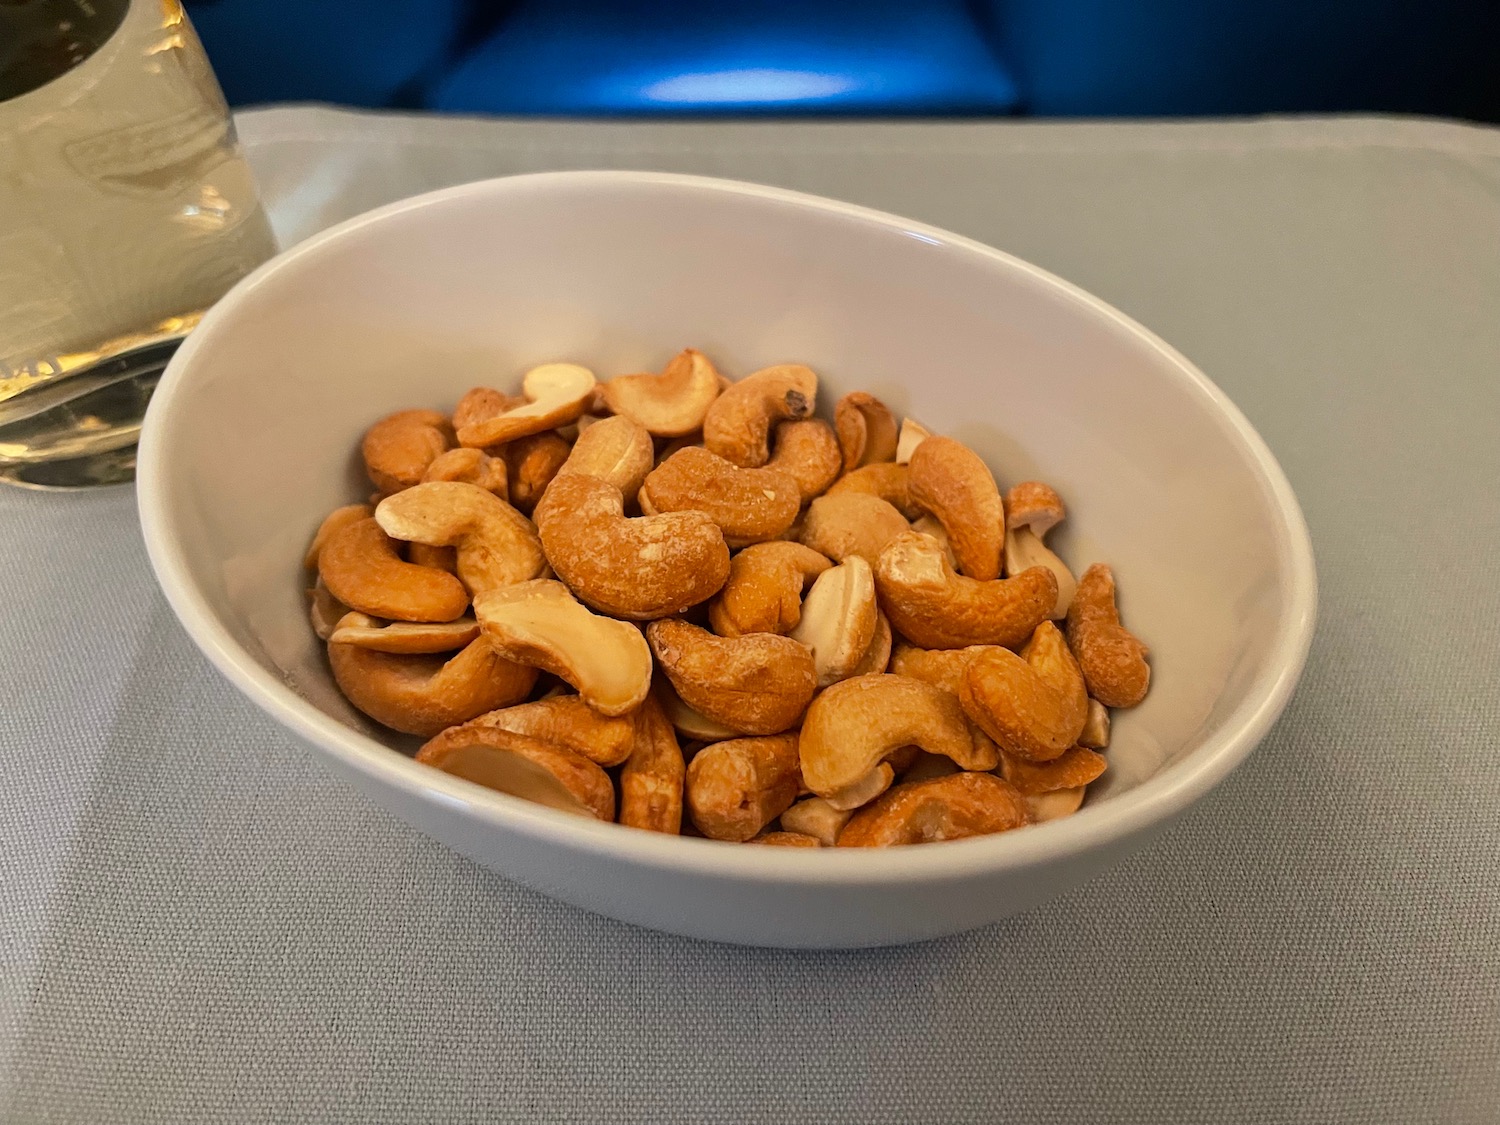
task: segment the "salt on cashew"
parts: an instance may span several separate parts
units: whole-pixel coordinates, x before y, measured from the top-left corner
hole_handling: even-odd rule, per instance
[[[551,363],[532,368],[523,377],[522,390],[526,403],[489,416],[469,418],[456,432],[461,445],[481,448],[495,446],[573,422],[583,413],[592,400],[596,379],[591,371],[579,365],[566,363]]]
[[[374,510],[370,505],[357,503],[339,507],[326,516],[316,531],[304,557],[304,567],[310,571],[317,571],[319,556],[322,548],[333,534],[354,523],[372,516]]]
[[[992,774],[965,772],[939,778],[896,785],[868,807],[855,814],[838,838],[839,847],[879,847],[937,842],[998,833],[1021,827],[1032,821],[1023,797],[1008,783]]]
[[[1078,738],[1079,745],[1096,750],[1106,749],[1109,745],[1111,732],[1110,710],[1094,698],[1090,698],[1088,704],[1088,715],[1083,729]]]
[[[565,694],[552,696],[490,711],[441,732],[430,741],[430,745],[482,738],[497,730],[524,735],[563,747],[605,767],[618,765],[630,755],[635,745],[636,725],[634,716],[610,717],[597,712],[578,695]]]
[[[909,463],[912,454],[921,442],[932,436],[932,432],[922,424],[909,417],[902,422],[898,436],[895,458],[896,463],[904,465]]]
[[[881,765],[891,777],[893,772],[885,760],[902,747],[912,746],[953,759],[961,768],[987,770],[998,764],[998,755],[987,740],[976,739],[957,699],[946,691],[910,677],[878,673],[844,680],[823,691],[809,706],[801,727],[800,752],[803,780],[809,791],[842,804],[837,798],[864,781]]]
[[[762,369],[730,385],[711,404],[703,420],[703,439],[707,449],[742,468],[764,467],[770,457],[769,439],[771,425],[780,420],[795,420],[810,417],[815,409],[818,377],[812,370],[802,365],[786,364]]]
[[[844,474],[828,490],[826,495],[837,496],[853,493],[863,493],[880,497],[910,519],[920,517],[923,511],[913,503],[910,492],[910,475],[908,466],[887,462],[877,462],[860,467]]]
[[[799,420],[778,422],[774,428],[774,450],[765,467],[785,472],[796,482],[804,506],[813,499],[823,494],[838,480],[843,464],[840,447],[831,427],[822,419],[808,418]]]
[[[349,608],[379,618],[408,621],[450,621],[462,616],[469,602],[469,593],[457,578],[441,570],[405,562],[398,555],[395,543],[371,516],[344,526],[330,536],[319,552],[318,567],[320,576],[331,596]]]
[[[748,633],[767,632],[785,635],[796,627],[801,618],[803,593],[807,586],[833,564],[826,556],[797,542],[771,541],[747,546],[731,558],[728,577],[723,587],[709,604],[709,619],[715,632],[724,637],[735,637]]]
[[[814,838],[821,846],[834,846],[841,831],[853,814],[854,809],[839,809],[823,798],[814,796],[797,801],[780,814],[781,829]]]
[[[377,421],[366,432],[361,443],[361,452],[369,479],[383,493],[394,493],[418,483],[432,461],[454,445],[454,436],[448,418],[436,411],[417,409],[396,412]]]
[[[629,713],[641,704],[650,688],[652,672],[651,652],[636,626],[589,612],[562,583],[552,580],[535,580],[494,589],[474,598],[474,611],[488,641],[508,659],[550,672],[573,686],[588,705],[611,718]]]
[[[507,660],[482,636],[445,660],[441,655],[396,655],[348,644],[329,643],[328,655],[334,678],[343,694],[355,707],[381,724],[401,732],[430,737],[451,726],[524,699],[536,682],[536,670]]]
[[[510,503],[523,513],[531,514],[570,455],[572,446],[554,431],[547,431],[520,438],[504,446],[503,454],[508,470]]]
[[[569,474],[557,477],[534,513],[542,547],[553,569],[584,602],[605,613],[634,620],[647,620],[678,613],[711,597],[723,587],[730,570],[729,551],[721,531],[708,515],[698,511],[670,512],[652,516],[626,517],[621,492],[605,481],[587,475]]]
[[[708,515],[721,530],[729,547],[735,548],[776,538],[792,525],[801,508],[801,493],[793,477],[772,468],[741,468],[703,448],[690,445],[664,460],[646,476],[640,492],[642,510],[653,514],[697,510]]]
[[[476,485],[508,502],[508,471],[506,463],[502,457],[492,457],[481,450],[464,447],[460,447],[443,452],[429,464],[421,479],[422,482],[437,481],[458,481]]]
[[[982,582],[1000,578],[1005,522],[1003,502],[990,469],[976,453],[955,439],[938,436],[923,441],[913,453],[909,465],[909,486],[912,503],[936,517],[947,532],[959,573]]]
[[[1116,586],[1111,568],[1104,564],[1091,565],[1080,580],[1067,617],[1067,639],[1087,684],[1089,695],[1108,707],[1133,707],[1143,700],[1149,688],[1150,674],[1146,646],[1121,625],[1116,603]]]
[[[654,462],[654,448],[651,437],[645,427],[628,417],[616,416],[602,419],[582,431],[558,474],[578,473],[599,478],[619,489],[623,495],[632,496],[639,491]]]
[[[1075,745],[1087,718],[1088,700],[1082,674],[1062,635],[1050,621],[1040,623],[1020,655],[999,648],[974,656],[967,665],[959,697],[965,712],[1004,752],[1040,763],[1058,758]]]
[[[1059,591],[1057,603],[1051,616],[1055,620],[1065,618],[1076,588],[1076,580],[1064,562],[1044,544],[1045,535],[1065,517],[1065,509],[1059,495],[1048,485],[1034,481],[1020,482],[1008,491],[1005,502],[1006,526],[1004,549],[1005,574],[1018,574],[1032,566],[1042,565],[1052,570],[1058,581]]]
[[[1012,578],[982,581],[957,574],[948,563],[940,545],[929,536],[909,530],[889,542],[876,563],[875,574],[880,603],[895,629],[912,643],[927,649],[961,648],[973,645],[1015,646],[1023,643],[1050,613],[1056,597],[1056,578],[1048,569],[1036,567]]]
[[[821,572],[803,600],[800,620],[788,635],[811,649],[819,688],[825,688],[854,674],[875,639],[879,619],[873,573],[868,563],[858,555],[851,555],[843,563]]]
[[[800,784],[796,734],[734,739],[706,746],[694,757],[686,772],[686,798],[690,818],[701,833],[711,839],[739,842],[751,839],[790,806],[797,796]]]
[[[840,563],[852,555],[858,555],[874,566],[881,553],[894,538],[910,529],[907,521],[891,504],[875,496],[860,493],[826,494],[813,501],[806,511],[798,541]]]
[[[789,729],[801,718],[816,689],[816,672],[812,655],[805,646],[789,638],[767,633],[725,639],[691,624],[670,618],[650,622],[645,633],[660,667],[685,704],[710,719],[747,735],[772,735]]]
[[[395,538],[436,547],[452,546],[457,549],[457,576],[472,596],[506,585],[531,580],[542,573],[547,563],[535,530],[530,521],[504,500],[477,485],[456,481],[435,481],[416,485],[380,502],[374,517],[384,531]]]
[[[458,739],[434,739],[419,750],[414,760],[484,787],[565,812],[609,822],[614,820],[614,789],[609,777],[596,763],[566,747],[499,728]]]
[[[856,391],[842,396],[835,405],[835,426],[846,472],[851,472],[864,465],[892,461],[897,453],[898,426],[894,415],[882,401],[866,392]]]
[[[427,654],[449,652],[465,647],[479,635],[478,623],[471,617],[465,616],[453,621],[440,623],[395,622],[385,624],[363,613],[350,612],[338,621],[328,639],[331,643],[348,644],[381,652],[397,654]]]
[[[648,696],[636,714],[636,734],[634,746],[620,773],[621,800],[619,822],[630,827],[676,835],[680,833],[684,801],[684,781],[687,767],[674,730],[655,696]]]
[[[702,428],[705,415],[720,392],[720,376],[709,359],[696,349],[686,349],[675,357],[659,375],[637,374],[616,376],[602,386],[603,403],[615,414],[633,420],[655,436],[674,437],[690,434]]]

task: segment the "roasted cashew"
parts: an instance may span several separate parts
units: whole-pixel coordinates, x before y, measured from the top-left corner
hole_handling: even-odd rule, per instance
[[[730,385],[710,406],[703,421],[704,444],[710,451],[743,468],[763,467],[770,458],[769,439],[771,424],[782,419],[795,420],[812,416],[816,403],[817,375],[804,365],[787,364],[762,369]]]
[[[1055,790],[1037,794],[1028,795],[1023,798],[1034,823],[1041,823],[1071,815],[1079,810],[1086,794],[1086,787]]]
[[[1000,577],[1005,524],[1003,503],[991,471],[982,459],[965,445],[948,437],[932,437],[922,442],[913,453],[909,465],[909,488],[913,504],[936,517],[945,529],[961,574],[983,582]]]
[[[482,422],[525,404],[525,398],[512,396],[493,388],[480,386],[472,388],[461,397],[452,414],[451,425],[455,432],[478,422]]]
[[[797,735],[790,734],[759,738],[743,738],[715,743],[700,750],[686,770],[686,797],[689,814],[695,826],[708,838],[739,842],[751,839],[792,804],[799,790]]]
[[[1079,745],[1096,750],[1106,749],[1109,745],[1111,732],[1110,710],[1096,699],[1090,698],[1088,704],[1088,715],[1083,729],[1078,738]]]
[[[891,671],[897,674],[906,675],[940,687],[956,696],[960,693],[966,669],[973,658],[989,651],[1001,651],[1000,646],[978,645],[952,649],[925,649],[901,642],[895,648],[891,661]]]
[[[858,555],[852,555],[841,564],[824,571],[817,578],[803,601],[800,620],[788,635],[812,650],[818,686],[824,688],[853,675],[875,640],[879,618],[873,574],[868,563]]]
[[[893,642],[893,633],[888,619],[885,614],[877,609],[875,634],[870,644],[852,672],[856,676],[886,672],[891,658]]]
[[[608,822],[614,819],[614,789],[608,775],[594,762],[562,746],[499,728],[460,739],[435,739],[423,746],[416,756],[417,761],[485,787],[566,812],[592,817]]]
[[[454,444],[453,433],[447,418],[438,412],[418,409],[400,411],[379,420],[364,435],[360,446],[368,477],[383,493],[394,493],[419,482],[431,462]]]
[[[608,381],[602,388],[602,398],[610,411],[638,423],[654,436],[676,437],[692,433],[702,428],[707,411],[720,393],[720,376],[706,356],[694,349],[687,349],[675,356],[660,375],[642,374],[622,375]]]
[[[321,523],[314,536],[304,557],[304,567],[312,572],[318,570],[320,552],[328,540],[335,533],[350,525],[373,515],[373,508],[366,504],[350,504],[335,509]]]
[[[684,800],[685,760],[674,731],[656,698],[648,696],[636,714],[636,735],[633,751],[625,762],[620,773],[621,803],[619,821],[623,825],[675,835],[680,833]]]
[[[728,545],[733,548],[773,539],[790,527],[800,511],[801,494],[795,480],[787,474],[771,468],[740,468],[703,448],[692,446],[681,449],[648,473],[640,492],[642,509],[653,514],[683,511],[703,511],[721,530]]]
[[[508,500],[508,471],[504,458],[491,456],[478,449],[461,447],[443,452],[430,463],[422,477],[422,482],[439,481],[458,481],[473,484],[490,492],[502,500]]]
[[[677,693],[667,678],[663,677],[657,680],[653,689],[667,719],[679,734],[690,740],[703,743],[720,741],[737,737],[742,733],[710,719],[688,706]]]
[[[858,555],[874,566],[888,542],[909,529],[906,519],[893,506],[876,496],[856,493],[834,495],[827,494],[813,501],[804,516],[799,541],[840,563],[852,555]]]
[[[803,781],[810,791],[831,800],[865,781],[884,762],[894,751],[910,745],[951,758],[964,769],[992,769],[999,761],[993,747],[975,737],[956,698],[937,687],[905,676],[882,674],[854,677],[831,686],[814,700],[803,719],[800,748]]]
[[[1076,580],[1064,562],[1043,543],[1045,534],[1064,518],[1065,510],[1060,497],[1051,487],[1040,482],[1030,481],[1018,484],[1008,491],[1005,502],[1006,528],[1004,551],[1005,571],[1007,575],[1019,574],[1030,567],[1040,565],[1052,570],[1058,581],[1059,595],[1051,616],[1055,621],[1065,617],[1076,589]]]
[[[702,715],[742,733],[754,735],[778,734],[797,724],[816,690],[816,671],[810,650],[794,640],[768,633],[749,634],[738,638],[721,638],[692,624],[668,618],[651,622],[645,633],[660,667],[684,702]]]
[[[1061,633],[1049,622],[1040,623],[1020,656],[1001,648],[975,655],[967,665],[959,697],[965,713],[1005,752],[1037,762],[1053,761],[1075,745],[1087,718],[1088,700],[1082,675]]]
[[[649,690],[652,672],[651,654],[639,630],[630,624],[590,613],[562,583],[550,580],[535,580],[494,589],[475,597],[474,613],[491,644],[509,659],[553,673],[575,687],[586,703],[606,716],[621,716],[638,708]]]
[[[902,421],[898,437],[895,459],[896,463],[904,465],[909,463],[912,454],[921,442],[932,436],[932,432],[920,423],[911,418],[907,418]]]
[[[490,710],[516,703],[527,695],[535,684],[536,671],[504,659],[485,637],[477,638],[451,658],[426,655],[395,655],[347,644],[329,643],[328,658],[338,686],[353,705],[376,721],[401,732],[427,737]]]
[[[1073,746],[1055,760],[1039,763],[1002,751],[999,769],[1000,774],[1025,797],[1053,791],[1085,787],[1104,773],[1107,767],[1106,758],[1092,750],[1079,746]]]
[[[557,473],[579,473],[599,478],[617,488],[626,496],[633,496],[639,491],[654,462],[654,449],[651,437],[645,427],[628,417],[616,416],[602,419],[581,432],[570,454]]]
[[[380,502],[374,517],[384,531],[395,538],[435,546],[456,547],[458,578],[473,596],[499,587],[536,578],[547,563],[532,523],[504,500],[476,485],[455,481],[434,481],[414,486]]]
[[[823,798],[814,796],[797,801],[781,813],[780,822],[783,830],[810,837],[822,846],[834,846],[838,836],[853,814],[853,809],[838,809]]]
[[[826,492],[839,477],[842,467],[842,454],[832,428],[820,418],[809,418],[801,420],[778,422],[774,429],[774,451],[766,467],[784,472],[797,483],[803,506]]]
[[[1009,579],[982,581],[956,574],[948,563],[940,545],[931,537],[908,530],[891,541],[877,560],[875,574],[880,603],[895,629],[912,643],[929,649],[960,648],[972,645],[1020,645],[1049,614],[1056,597],[1056,579],[1048,569],[1037,567]]]
[[[899,780],[902,784],[949,776],[960,771],[959,767],[948,758],[923,751],[918,753],[911,765],[898,773]]]
[[[802,614],[802,597],[805,587],[832,565],[827,557],[810,548],[794,542],[772,541],[749,546],[731,557],[728,580],[709,604],[709,618],[715,632],[724,637],[736,637],[747,633],[768,632],[786,635],[797,626]]]
[[[488,712],[436,735],[428,745],[481,739],[497,730],[524,735],[566,748],[606,767],[618,765],[628,757],[635,745],[636,725],[634,716],[612,717],[602,715],[587,704],[580,695],[557,695]]]
[[[729,552],[719,527],[702,511],[684,511],[632,518],[625,516],[622,493],[606,482],[591,476],[572,474],[557,477],[534,513],[542,546],[553,569],[584,602],[608,614],[642,621],[676,613],[709,599],[724,585],[730,570]]]
[[[508,469],[510,502],[523,513],[531,514],[553,480],[571,454],[571,446],[553,430],[522,437],[504,446],[503,453]]]
[[[385,624],[362,613],[350,612],[340,619],[327,639],[332,643],[347,644],[392,654],[428,654],[454,651],[465,647],[479,635],[478,623],[471,617],[463,617],[454,621],[439,623],[396,622]]]
[[[868,807],[855,814],[838,838],[838,847],[875,847],[915,844],[966,838],[1011,830],[1030,823],[1030,816],[1022,795],[1002,779],[986,773],[964,772],[945,777],[896,785]]]
[[[461,445],[476,447],[496,446],[572,422],[580,416],[591,402],[596,380],[592,372],[578,364],[554,363],[531,368],[523,378],[522,388],[526,403],[487,417],[474,417],[458,428],[457,436]]]
[[[906,518],[911,519],[922,515],[922,510],[913,504],[910,493],[909,466],[886,462],[877,462],[860,467],[846,473],[828,489],[826,495],[837,496],[853,493],[862,493],[877,496],[893,506]]]
[[[404,562],[397,553],[395,543],[371,517],[348,524],[330,535],[319,554],[319,573],[329,593],[345,606],[374,617],[407,621],[451,621],[463,615],[470,597],[459,579],[440,570]]]
[[[1150,674],[1146,646],[1122,626],[1116,605],[1116,586],[1111,568],[1104,564],[1093,564],[1081,578],[1067,617],[1067,638],[1092,697],[1108,707],[1133,707],[1143,700],[1149,688]]]
[[[327,641],[332,635],[340,620],[352,611],[332,595],[320,574],[307,592],[309,600],[309,619],[315,633],[320,640]]]
[[[898,428],[894,415],[882,401],[866,392],[856,391],[843,396],[835,405],[835,426],[846,472],[852,472],[865,464],[893,461],[897,450]]]
[[[787,831],[772,831],[762,833],[747,842],[751,844],[771,846],[816,848],[823,846],[817,838],[804,834]]]

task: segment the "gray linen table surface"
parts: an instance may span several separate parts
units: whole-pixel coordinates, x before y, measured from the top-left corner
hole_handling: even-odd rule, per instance
[[[1033,260],[1111,301],[1186,352],[1242,407],[1285,467],[1309,518],[1321,572],[1322,618],[1301,689],[1279,725],[1247,764],[1155,845],[1053,904],[983,931],[923,945],[862,953],[794,953],[715,946],[657,935],[566,908],[478,869],[367,803],[232,691],[187,642],[150,577],[129,488],[66,497],[0,489],[0,951],[0,1118],[7,1122],[414,1121],[979,1122],[1495,1122],[1500,1111],[1500,132],[1434,122],[1359,119],[1183,124],[614,124],[440,120],[284,108],[243,114],[240,127],[284,244],[367,207],[429,188],[502,173],[588,167],[668,169],[758,180],[845,198],[948,227]]]

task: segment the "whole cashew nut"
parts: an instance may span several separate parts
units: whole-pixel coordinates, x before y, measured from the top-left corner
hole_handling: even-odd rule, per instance
[[[948,757],[965,769],[994,769],[999,757],[987,742],[976,739],[956,698],[946,691],[906,676],[879,674],[851,678],[831,686],[814,700],[804,717],[800,742],[802,777],[809,791],[826,798],[834,798],[865,780],[879,765],[891,770],[884,760],[902,747],[913,746]]]
[[[892,505],[872,495],[851,493],[838,495],[826,494],[811,503],[803,520],[799,541],[839,563],[853,555],[859,555],[873,566],[887,545],[898,536],[910,530],[907,521]]]
[[[606,482],[587,475],[569,474],[557,477],[534,512],[542,546],[554,570],[584,602],[606,613],[635,620],[647,620],[677,613],[712,597],[726,582],[730,567],[729,551],[721,531],[708,515],[698,511],[669,512],[653,516],[626,517],[621,492]]]
[[[674,731],[657,700],[649,695],[636,714],[636,735],[633,751],[625,762],[620,774],[621,802],[619,822],[627,826],[675,835],[680,833],[684,799],[685,760]]]
[[[961,648],[973,645],[1020,645],[1050,613],[1056,598],[1056,579],[1048,569],[1037,567],[1009,579],[982,581],[956,574],[935,539],[909,530],[891,541],[877,560],[875,574],[880,603],[895,629],[913,643],[928,649]]]
[[[508,500],[508,470],[503,458],[490,456],[479,449],[461,447],[443,452],[429,464],[421,479],[422,482],[439,481],[458,481],[473,484],[490,492],[502,500]]]
[[[831,427],[820,418],[809,418],[801,420],[778,422],[774,429],[774,451],[766,467],[786,473],[796,482],[803,506],[823,494],[838,480],[843,464],[840,447]]]
[[[896,785],[868,807],[855,814],[838,838],[838,847],[877,847],[947,841],[1008,831],[1030,823],[1030,816],[1023,797],[1008,783],[992,774],[967,772],[939,778]]]
[[[882,401],[866,392],[856,391],[843,396],[835,405],[835,426],[846,472],[851,472],[864,465],[892,461],[897,453],[898,427],[894,415]]]
[[[582,431],[558,474],[575,473],[596,477],[619,489],[626,496],[633,496],[639,491],[654,462],[654,447],[650,434],[644,426],[625,416],[603,418]]]
[[[923,441],[913,453],[909,465],[909,485],[912,502],[938,519],[946,531],[961,574],[984,582],[1000,577],[1005,521],[1003,503],[990,468],[970,448],[950,438],[938,436]]]
[[[689,434],[702,428],[706,414],[720,392],[720,376],[709,359],[696,349],[686,349],[675,357],[660,375],[642,374],[622,375],[609,380],[602,388],[604,402],[613,413],[633,420],[655,436],[676,437]]]
[[[570,456],[572,447],[554,431],[547,431],[518,439],[504,446],[504,457],[508,468],[510,503],[524,513],[531,514],[555,477]]]
[[[702,511],[722,530],[726,543],[732,548],[776,538],[793,524],[801,508],[801,493],[794,479],[779,470],[767,468],[741,468],[703,448],[690,446],[679,450],[646,475],[641,492],[641,508],[652,513]]]
[[[318,573],[330,594],[349,608],[379,618],[408,621],[450,621],[462,616],[469,602],[468,592],[456,577],[441,570],[404,562],[397,553],[395,543],[372,517],[350,523],[332,534],[319,552]]]
[[[614,788],[607,774],[595,763],[565,747],[502,729],[496,729],[459,739],[435,739],[418,750],[415,760],[482,786],[556,809],[609,822],[614,819]]]
[[[400,411],[379,420],[364,435],[360,446],[368,477],[381,492],[394,493],[419,482],[431,462],[453,445],[453,432],[446,417],[435,411],[418,409]]]
[[[1143,700],[1149,688],[1150,674],[1146,646],[1122,626],[1116,605],[1116,587],[1111,567],[1096,563],[1088,569],[1080,580],[1067,619],[1067,637],[1092,697],[1108,707],[1133,707]]]
[[[504,659],[484,637],[477,638],[446,661],[440,656],[390,654],[350,644],[329,643],[328,656],[337,685],[356,708],[383,725],[402,732],[427,737],[483,713],[518,702],[530,692],[536,681],[536,671]]]
[[[689,813],[694,825],[708,838],[739,842],[751,839],[792,804],[799,790],[797,735],[790,734],[759,738],[744,738],[715,743],[700,750],[686,770],[686,795]]]
[[[1019,574],[1030,567],[1040,565],[1052,570],[1058,581],[1059,595],[1051,616],[1055,620],[1065,618],[1078,584],[1066,564],[1043,543],[1045,534],[1064,519],[1065,510],[1060,497],[1051,487],[1040,482],[1028,481],[1015,485],[1007,494],[1005,503],[1006,515],[1006,530],[1004,550],[1005,571],[1007,575]]]
[[[495,446],[575,421],[591,403],[596,381],[592,372],[576,364],[554,363],[531,368],[523,378],[522,391],[527,403],[488,417],[473,418],[457,429],[459,444],[475,447]]]
[[[465,647],[479,635],[478,623],[471,617],[463,617],[454,621],[439,623],[396,622],[385,624],[362,613],[350,612],[340,619],[327,639],[335,644],[347,644],[393,654],[427,654],[449,652]]]
[[[841,564],[826,570],[817,577],[802,604],[801,619],[788,635],[812,650],[819,688],[824,688],[855,674],[876,636],[879,618],[873,574],[868,563],[858,555],[852,555]]]
[[[651,622],[645,633],[661,669],[684,702],[703,716],[750,736],[777,734],[794,726],[804,713],[816,689],[816,673],[812,655],[805,646],[789,638],[767,633],[750,634],[737,638],[721,638],[692,624],[668,618]]]
[[[788,364],[762,369],[730,385],[711,404],[703,420],[704,444],[708,450],[743,468],[763,467],[770,458],[769,440],[771,424],[779,420],[794,420],[811,417],[816,403],[817,375],[805,366]]]
[[[547,561],[531,522],[505,501],[476,485],[455,481],[436,481],[416,485],[380,502],[374,517],[384,531],[395,538],[435,546],[457,547],[457,574],[464,586],[474,595],[499,587],[532,579],[542,573]]]
[[[1020,656],[1001,648],[975,655],[967,665],[959,697],[965,713],[1005,752],[1037,762],[1053,761],[1075,745],[1087,718],[1088,700],[1081,672],[1061,633],[1049,622],[1040,623]]]
[[[785,635],[797,626],[802,614],[802,596],[805,588],[832,565],[827,557],[810,548],[794,542],[773,541],[750,545],[731,558],[728,579],[709,605],[709,618],[715,632],[724,637],[735,637],[748,633],[767,632]]]
[[[878,462],[863,466],[846,473],[827,491],[826,495],[837,496],[853,493],[862,493],[877,496],[889,503],[909,519],[921,516],[923,511],[913,503],[910,493],[910,472],[908,466],[887,462]]]
[[[641,704],[649,690],[652,673],[651,654],[639,630],[630,624],[590,613],[562,583],[551,580],[535,580],[490,590],[475,597],[474,613],[492,646],[509,659],[553,673],[575,687],[586,703],[607,717],[628,714]]]
[[[635,745],[636,725],[634,716],[612,717],[599,714],[578,695],[558,695],[491,711],[441,732],[429,742],[429,746],[483,739],[497,730],[524,735],[563,747],[605,767],[618,765],[630,755]]]

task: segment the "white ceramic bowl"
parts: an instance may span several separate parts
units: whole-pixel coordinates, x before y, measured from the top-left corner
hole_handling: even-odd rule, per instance
[[[659,174],[599,172],[518,176],[442,190],[363,215],[292,248],[243,281],[214,308],[173,360],[152,402],[140,450],[138,489],[146,546],[165,594],[196,644],[242,692],[390,811],[487,867],[562,900],[633,923],[687,935],[750,944],[807,947],[879,945],[952,934],[1024,910],[1103,870],[1158,833],[1245,758],[1281,712],[1299,677],[1314,627],[1316,587],[1309,537],[1291,489],[1264,444],[1236,408],[1185,359],[1141,327],[1089,295],[1017,259],[941,230],[841,203],[748,184]],[[736,376],[780,360],[806,362],[821,374],[823,410],[848,389],[865,389],[979,450],[1004,483],[1039,476],[1065,496],[1071,515],[1052,541],[1078,572],[1097,559],[1114,564],[1127,623],[1152,646],[1153,690],[1141,708],[1117,715],[1109,771],[1075,817],[994,837],[880,851],[759,848],[667,837],[583,820],[486,790],[414,763],[339,697],[306,619],[300,556],[325,512],[369,493],[356,459],[359,435],[372,420],[401,407],[449,406],[472,384],[512,385],[527,365],[559,358],[586,363],[602,374],[656,368],[685,345],[701,347]]]

